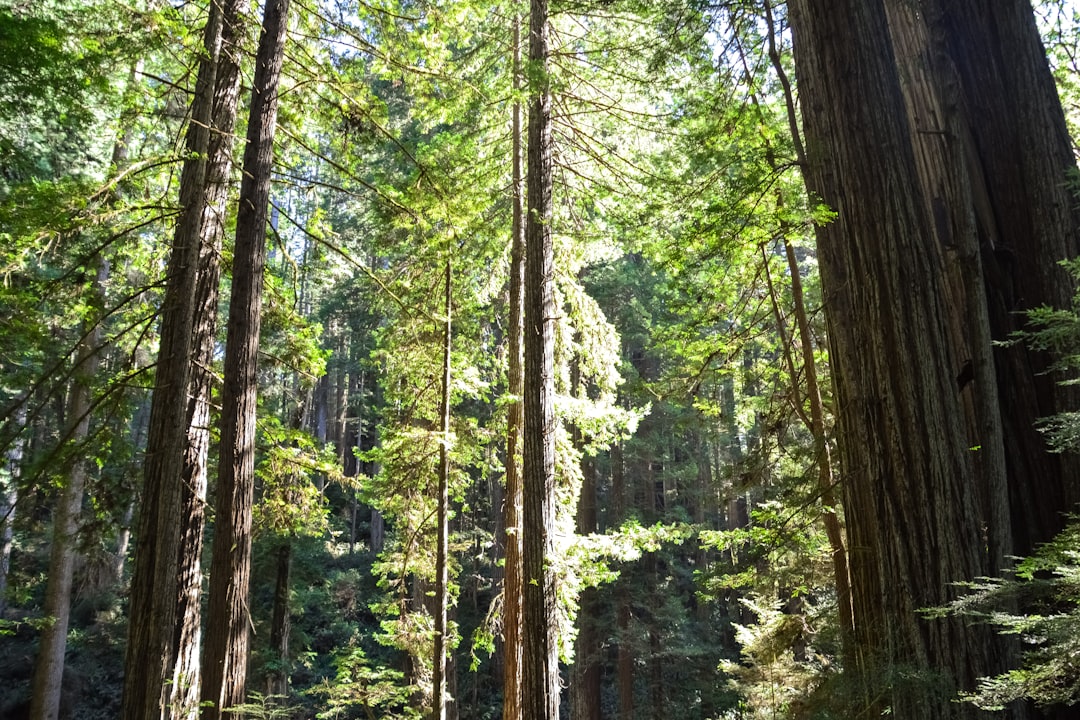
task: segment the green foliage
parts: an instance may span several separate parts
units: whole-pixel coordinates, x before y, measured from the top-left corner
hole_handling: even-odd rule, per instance
[[[985,710],[999,710],[1017,699],[1028,699],[1043,707],[1055,705],[1071,706],[1080,701],[1080,671],[1076,659],[1080,650],[1080,541],[1080,522],[1074,517],[1068,526],[1052,541],[1040,547],[1035,554],[1020,561],[1009,578],[985,578],[963,586],[968,592],[942,611],[972,617],[994,625],[1002,634],[1018,636],[1023,648],[1023,665],[996,676],[981,678],[975,691],[961,697]]]
[[[383,667],[373,666],[359,647],[345,647],[335,653],[334,665],[336,670],[333,680],[328,680],[306,692],[318,698],[325,708],[315,716],[321,720],[333,720],[352,717],[381,718],[388,720],[418,720],[423,715],[411,707],[411,690],[405,683],[403,673]]]

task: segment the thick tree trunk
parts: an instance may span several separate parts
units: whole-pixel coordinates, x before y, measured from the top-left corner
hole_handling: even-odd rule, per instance
[[[100,365],[103,328],[97,317],[89,319],[78,348],[66,415],[71,426],[65,433],[65,441],[76,449],[66,483],[62,489],[53,514],[53,534],[43,616],[47,623],[42,630],[34,677],[30,716],[34,720],[56,720],[59,712],[70,612],[70,605],[75,562],[78,554],[78,534],[89,461],[77,448],[89,438],[92,383]],[[103,311],[108,264],[101,259],[93,291],[95,307]]]
[[[505,555],[503,590],[504,679],[503,684],[503,720],[521,720],[522,604],[523,599],[522,536],[521,514],[522,510],[521,453],[522,430],[524,422],[522,397],[524,384],[523,349],[525,246],[525,227],[523,207],[522,130],[520,103],[515,101],[512,112],[512,179],[512,228],[510,270],[508,393],[513,398],[508,408],[506,448],[506,486],[504,511]],[[513,82],[516,90],[520,90],[520,18],[514,17]]]
[[[1064,303],[1070,291],[1055,261],[1076,252],[1075,214],[1060,184],[1070,160],[1066,134],[1028,4],[1021,0],[993,3],[822,2],[799,0],[790,5],[807,140],[808,186],[839,214],[835,221],[819,230],[819,253],[831,339],[849,534],[856,645],[862,669],[918,667],[940,675],[933,683],[887,687],[884,697],[897,717],[957,717],[970,712],[950,699],[948,688],[996,670],[1004,648],[983,628],[968,628],[956,621],[921,621],[915,610],[946,603],[951,583],[1000,569],[1008,552],[1028,550],[1036,532],[1053,532],[1067,494],[1060,460],[1049,457],[1031,427],[1036,417],[1060,408],[1036,365],[1022,349],[994,355],[989,339],[1002,339],[1027,301]]]
[[[440,409],[440,426],[441,438],[439,454],[437,510],[437,539],[434,626],[433,692],[432,720],[447,720],[447,659],[448,643],[447,628],[449,541],[449,487],[450,465],[449,445],[450,441],[451,347],[452,277],[450,258],[445,263],[445,294],[443,338],[443,370]]]
[[[555,487],[554,345],[556,308],[554,302],[554,257],[550,224],[552,216],[552,146],[551,97],[547,71],[548,35],[548,0],[532,0],[530,7],[530,32],[529,57],[532,68],[528,138],[528,212],[526,216],[526,241],[524,365],[523,542],[523,602],[522,717],[526,720],[551,720],[559,715],[558,625],[555,577],[548,567],[554,551]]]
[[[244,702],[250,619],[247,607],[250,581],[252,516],[257,402],[257,363],[261,321],[261,302],[266,251],[265,242],[278,97],[277,92],[287,33],[288,0],[271,0],[266,4],[256,61],[238,214],[222,400],[221,446],[216,504],[217,518],[211,565],[206,646],[203,666],[202,717],[217,720],[226,709]]]
[[[947,130],[961,135],[955,153],[967,155],[962,166],[973,199],[969,212],[976,227],[992,339],[1003,340],[1023,324],[1023,311],[1043,305],[1069,307],[1074,283],[1057,261],[1080,254],[1080,211],[1066,181],[1076,164],[1056,89],[1028,0],[964,1],[924,0],[922,14],[930,28],[932,50],[953,73],[941,91],[948,105]],[[1034,428],[1037,419],[1080,407],[1080,389],[1055,385],[1060,378],[1045,372],[1051,359],[1019,345],[995,351],[1000,422],[1008,479],[1007,510],[1012,515],[1013,554],[1027,554],[1062,528],[1062,514],[1080,500],[1075,478],[1080,470],[1076,456],[1047,454],[1044,439]],[[932,123],[938,119],[922,117],[920,123]]]

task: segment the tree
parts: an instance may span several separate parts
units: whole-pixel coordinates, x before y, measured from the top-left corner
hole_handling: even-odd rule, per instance
[[[522,720],[549,720],[559,715],[558,628],[555,576],[550,564],[554,559],[555,501],[555,414],[554,357],[556,310],[554,299],[554,255],[550,223],[552,216],[552,98],[547,71],[548,39],[548,0],[530,1],[529,41],[529,97],[524,322],[524,404],[522,566],[523,597]]]
[[[266,4],[256,60],[238,211],[222,398],[221,439],[216,509],[217,515],[211,567],[206,644],[203,665],[203,717],[217,720],[227,709],[244,703],[250,621],[248,613],[254,492],[258,354],[261,324],[263,278],[274,137],[277,124],[278,89],[288,28],[288,0],[273,0]]]
[[[80,524],[89,459],[85,457],[75,457],[54,511],[52,544],[50,551],[49,578],[45,602],[46,626],[42,633],[35,671],[31,715],[35,720],[54,720],[58,717],[70,615],[71,598]],[[101,360],[103,330],[100,316],[87,317],[74,361],[73,380],[66,413],[70,426],[65,433],[68,441],[75,447],[88,441],[90,434],[92,388]],[[100,258],[91,305],[99,315],[103,310],[108,263]]]
[[[447,615],[449,600],[449,564],[450,504],[449,489],[451,469],[450,458],[451,428],[450,424],[451,396],[451,362],[452,340],[451,320],[452,306],[452,266],[448,255],[445,266],[443,341],[443,371],[440,407],[440,431],[442,435],[439,453],[437,513],[437,542],[434,627],[434,664],[432,720],[447,720],[447,652],[449,645]]]
[[[203,36],[204,57],[200,61],[186,139],[187,152],[180,181],[181,214],[174,233],[162,310],[161,335],[148,435],[129,612],[130,622],[125,663],[123,717],[129,720],[193,715],[197,681],[199,572],[197,556],[201,551],[201,528],[188,526],[185,533],[185,470],[191,469],[188,432],[202,401],[190,397],[195,329],[214,322],[198,315],[195,298],[207,286],[199,284],[200,258],[212,258],[216,241],[204,235],[208,177],[227,178],[229,170],[216,164],[231,159],[231,114],[235,113],[235,87],[217,83],[219,68],[236,49],[225,45],[238,39],[239,2],[232,1],[211,4]],[[219,151],[213,155],[214,168],[209,168],[212,128],[221,126]],[[202,505],[194,490],[187,505]],[[201,511],[192,517],[198,526]],[[231,73],[224,69],[223,80]]]
[[[504,642],[503,717],[507,720],[521,720],[522,604],[524,588],[522,582],[522,479],[520,458],[522,437],[524,372],[522,355],[524,306],[523,301],[525,265],[525,220],[523,208],[521,103],[515,99],[512,109],[512,154],[510,292],[509,308],[507,389],[512,398],[508,411],[506,434],[505,489],[503,526],[505,534],[505,558],[503,584],[503,634]],[[512,83],[516,91],[520,89],[520,17],[514,16]]]
[[[1065,463],[1050,457],[1031,427],[1041,408],[1055,408],[1053,393],[1042,392],[1039,360],[994,351],[1011,314],[1030,298],[1060,298],[1065,287],[1056,260],[1076,252],[1075,216],[1061,184],[1071,162],[1064,123],[1027,2],[1005,2],[990,9],[931,2],[834,3],[827,9],[812,0],[789,5],[808,156],[808,188],[837,213],[817,234],[837,398],[840,452],[851,567],[858,673],[885,674],[884,701],[898,717],[952,717],[965,712],[949,700],[952,684],[970,687],[977,676],[997,669],[1006,650],[980,630],[954,621],[924,622],[916,611],[946,602],[950,584],[1001,569],[1007,555],[1024,550],[1034,538],[1013,529],[1061,527],[1052,514],[1065,508]],[[930,674],[909,687],[900,680],[906,668],[927,668]],[[1010,147],[1006,160],[997,156],[999,147]],[[1019,132],[1019,122],[1039,132]]]

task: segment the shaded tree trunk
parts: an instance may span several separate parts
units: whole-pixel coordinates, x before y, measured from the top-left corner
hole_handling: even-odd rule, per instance
[[[202,717],[217,720],[224,710],[244,702],[250,619],[247,608],[250,578],[257,398],[257,365],[261,320],[261,303],[266,252],[265,239],[278,100],[278,86],[287,32],[288,0],[271,0],[265,5],[262,31],[257,52],[238,213],[222,399],[221,446],[216,504],[217,516],[211,564],[206,645],[203,664]]]
[[[578,633],[576,642],[574,667],[571,685],[572,698],[571,705],[572,720],[601,720],[601,698],[602,640],[597,630],[597,623],[601,620],[602,606],[597,587],[584,589],[581,594],[577,619]],[[582,460],[583,481],[577,516],[577,532],[583,536],[597,531],[597,495],[595,462],[589,457]]]
[[[292,554],[292,542],[285,538],[278,549],[275,586],[270,635],[270,648],[276,667],[268,675],[267,695],[273,697],[276,703],[286,706],[289,689],[289,640],[291,629],[290,606],[290,593]]]
[[[70,613],[70,606],[75,562],[78,555],[78,537],[89,459],[84,456],[80,447],[89,439],[93,381],[100,365],[103,330],[99,317],[89,319],[90,327],[84,327],[83,337],[78,347],[66,414],[70,427],[66,430],[63,438],[74,450],[70,469],[53,513],[53,533],[44,608],[44,616],[47,623],[42,630],[34,676],[30,715],[33,720],[55,720],[59,713]],[[108,263],[100,259],[93,291],[93,306],[103,313]]]
[[[618,717],[622,720],[632,720],[634,715],[634,685],[635,677],[634,668],[635,660],[634,645],[630,637],[632,621],[631,594],[625,577],[619,579],[616,591],[616,620],[618,644],[616,662],[616,679],[618,702]],[[616,522],[621,523],[625,521],[632,499],[626,488],[624,455],[621,441],[612,446],[611,454],[612,493],[614,497]]]

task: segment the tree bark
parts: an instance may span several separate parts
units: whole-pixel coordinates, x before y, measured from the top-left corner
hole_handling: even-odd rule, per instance
[[[261,303],[266,252],[265,240],[278,101],[278,86],[287,34],[288,0],[269,0],[266,4],[256,60],[237,223],[222,400],[221,445],[216,503],[217,517],[211,564],[206,645],[203,664],[202,717],[217,720],[226,709],[244,702],[250,618],[247,606],[250,581],[252,517],[257,401],[257,365],[261,320]]]
[[[572,720],[601,720],[601,698],[602,640],[597,630],[597,624],[601,621],[602,609],[598,589],[593,587],[582,590],[577,619],[578,633],[575,650],[573,679],[571,685],[572,698],[571,705]],[[577,531],[581,536],[597,532],[597,495],[595,462],[590,458],[583,458],[582,463],[582,473],[583,479],[577,517]]]
[[[129,626],[121,717],[125,720],[147,720],[154,717],[171,718],[175,714],[170,698],[177,680],[173,671],[176,663],[178,599],[181,593],[179,559],[184,511],[182,499],[182,458],[185,450],[196,291],[201,232],[206,199],[206,177],[218,61],[222,52],[222,27],[236,18],[227,17],[237,4],[230,2],[228,6],[211,3],[203,38],[204,57],[200,63],[186,141],[188,155],[182,171],[180,190],[181,215],[175,231],[168,268],[166,292],[162,308],[161,336],[146,449],[146,455],[129,610]],[[178,709],[180,717],[188,717],[187,709]]]
[[[226,17],[222,30],[222,47],[217,66],[213,107],[213,126],[208,145],[208,166],[194,301],[191,372],[186,422],[187,442],[182,456],[181,533],[178,555],[178,588],[176,660],[173,668],[170,703],[183,717],[193,717],[197,711],[200,695],[201,610],[203,577],[202,563],[210,445],[211,394],[221,271],[220,262],[233,158],[233,135],[240,91],[240,57],[242,38],[239,4],[232,0],[225,6]]]
[[[1076,215],[1060,184],[1071,161],[1064,126],[1028,3],[1016,0],[1000,3],[879,0],[871,2],[796,0],[790,6],[806,136],[808,187],[838,213],[836,220],[818,230],[819,252],[836,387],[858,660],[864,673],[918,666],[938,675],[934,683],[887,686],[882,696],[896,717],[958,717],[974,712],[951,701],[949,686],[972,687],[975,677],[997,671],[1005,646],[983,628],[966,627],[958,621],[920,621],[915,610],[946,603],[950,584],[1000,569],[1007,554],[1028,549],[1036,533],[1054,531],[1068,494],[1060,460],[1049,457],[1031,427],[1036,417],[1061,408],[1047,384],[1035,360],[995,353],[991,346],[1029,301],[1064,304],[1070,292],[1056,261],[1077,252]]]
[[[508,408],[506,450],[506,486],[504,511],[505,553],[503,592],[504,677],[503,686],[503,720],[521,720],[522,604],[523,599],[522,536],[521,516],[522,512],[521,452],[522,429],[524,422],[522,397],[524,390],[523,348],[525,248],[523,198],[521,102],[514,102],[512,112],[512,212],[510,278],[508,392],[512,399]],[[520,90],[520,17],[513,18],[513,83],[515,90]]]
[[[528,135],[528,150],[524,346],[523,558],[523,604],[522,717],[526,720],[551,720],[559,716],[558,625],[555,577],[548,567],[554,552],[555,490],[554,477],[555,434],[554,347],[556,310],[553,297],[554,259],[550,222],[552,215],[552,147],[551,96],[547,72],[548,36],[548,0],[531,0],[529,58],[532,67]]]
[[[93,381],[100,365],[103,333],[100,317],[88,319],[76,356],[66,416],[70,425],[63,437],[75,451],[66,484],[62,489],[53,516],[53,534],[44,607],[45,626],[42,630],[34,677],[30,714],[31,720],[56,720],[59,712],[75,562],[78,554],[78,535],[89,460],[82,455],[79,446],[89,438]],[[103,313],[108,263],[100,259],[93,291],[93,306]]]

